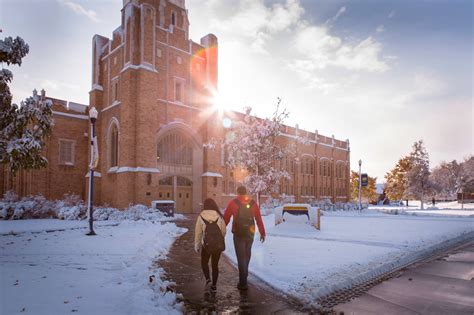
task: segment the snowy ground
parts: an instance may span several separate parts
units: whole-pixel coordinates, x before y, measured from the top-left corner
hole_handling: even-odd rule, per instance
[[[454,218],[424,217],[401,215],[389,215],[366,209],[362,214],[355,212],[328,212],[322,217],[321,232],[305,223],[307,219],[303,216],[289,218],[290,221],[274,227],[274,215],[265,216],[264,221],[267,231],[267,241],[262,244],[256,240],[253,249],[250,270],[254,275],[286,293],[297,297],[310,304],[314,304],[316,298],[325,295],[331,291],[371,277],[378,273],[387,271],[404,264],[445,245],[447,241],[456,241],[474,236],[474,218]],[[232,241],[232,235],[228,235],[226,242],[227,248],[226,253],[234,263],[236,259]]]
[[[474,203],[468,203],[464,204],[464,209],[462,209],[462,205],[456,201],[450,202],[440,202],[435,204],[434,206],[430,203],[424,205],[424,210],[421,210],[420,203],[419,201],[409,201],[409,206],[369,206],[370,209],[392,214],[403,214],[421,216],[447,216],[454,217],[452,216],[463,217],[474,217]]]
[[[148,221],[96,222],[95,229],[98,236],[85,236],[87,221],[39,220],[0,221],[0,268],[1,272],[0,287],[0,314],[64,314],[77,312],[83,314],[165,314],[180,313],[180,305],[175,304],[175,293],[166,292],[166,284],[160,278],[163,270],[151,264],[157,259],[164,258],[174,239],[184,232],[173,223],[153,223]],[[154,283],[149,285],[149,277],[153,273],[156,277]]]

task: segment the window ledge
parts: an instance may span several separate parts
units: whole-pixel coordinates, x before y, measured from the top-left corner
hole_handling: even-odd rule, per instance
[[[110,169],[106,172],[109,173],[116,173],[118,169],[118,167],[117,166],[109,168]]]

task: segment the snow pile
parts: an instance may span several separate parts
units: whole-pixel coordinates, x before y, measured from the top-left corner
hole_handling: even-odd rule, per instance
[[[437,202],[435,206],[431,206],[426,209],[421,209],[421,203],[418,201],[410,201],[408,207],[404,205],[400,206],[390,206],[386,205],[380,206],[370,206],[370,209],[384,213],[396,215],[430,216],[455,217],[474,217],[474,204],[466,204],[462,205],[456,201],[442,202]]]
[[[154,223],[147,221],[123,221],[117,226],[103,225],[106,221],[95,226],[96,236],[86,236],[85,222],[45,219],[47,220],[11,220],[0,224],[8,224],[10,230],[24,232],[0,236],[0,268],[2,272],[0,279],[0,289],[2,293],[1,314],[33,313],[38,314],[65,314],[77,312],[83,314],[181,314],[183,305],[176,303],[176,294],[169,289],[173,284],[163,280],[165,271],[155,263],[165,258],[175,238],[186,231],[171,223]],[[77,224],[82,224],[84,228],[78,228]]]
[[[40,195],[23,197],[20,201],[15,194],[8,192],[0,202],[0,219],[11,219],[15,220],[22,219],[38,219],[55,218],[63,220],[82,220],[87,218],[87,207],[78,195],[66,194],[62,200],[51,201]],[[181,218],[180,214],[173,217],[166,217],[163,213],[143,205],[132,205],[124,210],[120,210],[110,207],[94,207],[94,220],[105,220],[122,221],[127,220],[136,221],[140,220],[155,221],[169,221]]]

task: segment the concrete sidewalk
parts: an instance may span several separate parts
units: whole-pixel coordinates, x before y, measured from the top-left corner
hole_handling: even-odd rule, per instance
[[[277,292],[252,276],[249,277],[249,291],[239,291],[236,287],[238,280],[238,271],[225,257],[221,257],[219,264],[219,279],[217,285],[217,292],[210,294],[203,289],[205,283],[200,264],[200,255],[194,252],[194,231],[197,215],[187,215],[185,219],[174,222],[179,226],[189,230],[175,241],[166,259],[157,263],[165,269],[167,279],[176,283],[176,292],[183,295],[178,299],[184,303],[184,314],[191,314],[299,314],[316,313],[316,311],[306,309],[296,301]],[[226,251],[233,251],[235,248],[227,248]]]
[[[449,253],[444,256],[428,262],[415,265],[406,269],[399,277],[388,280],[372,288],[365,294],[347,303],[334,307],[335,314],[459,314],[474,314],[474,241]]]

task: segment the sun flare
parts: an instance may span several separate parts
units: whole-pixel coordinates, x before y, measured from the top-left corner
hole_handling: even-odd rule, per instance
[[[224,98],[223,95],[216,91],[217,92],[214,92],[212,97],[211,102],[213,109],[221,113],[225,111],[226,109],[226,103]]]

